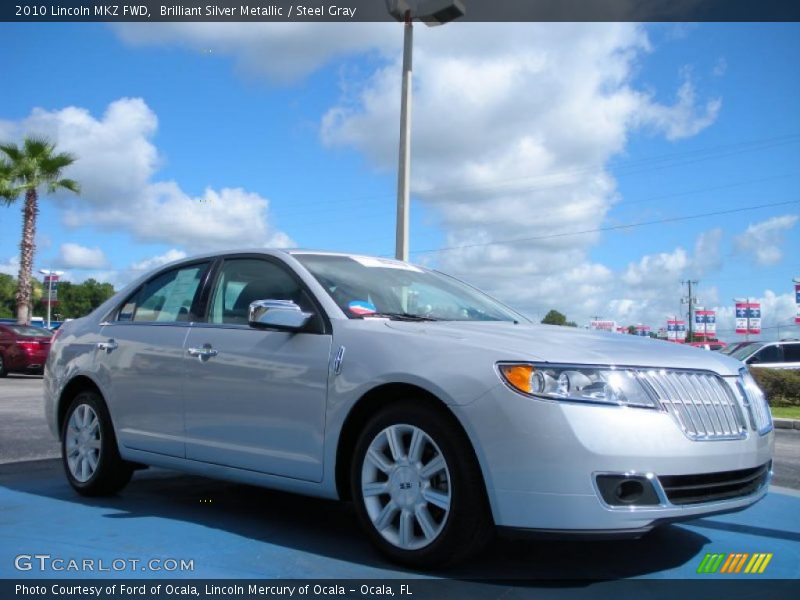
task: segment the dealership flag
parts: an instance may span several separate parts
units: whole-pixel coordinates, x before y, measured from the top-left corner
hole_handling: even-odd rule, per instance
[[[702,308],[698,308],[695,312],[694,318],[695,328],[694,335],[707,338],[716,338],[716,311],[712,310],[706,310]]]
[[[42,300],[45,304],[49,304],[53,305],[58,304],[58,299],[57,292],[59,279],[59,275],[44,275],[44,296]]]
[[[760,303],[756,302],[736,301],[736,334],[759,334],[761,331],[761,307]]]
[[[679,343],[685,342],[686,336],[686,322],[682,320],[670,319],[667,322],[667,340]]]
[[[796,312],[795,323],[800,325],[800,281],[795,284],[796,308]]]

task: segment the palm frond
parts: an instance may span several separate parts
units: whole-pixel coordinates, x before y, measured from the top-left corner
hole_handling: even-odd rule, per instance
[[[49,185],[49,190],[51,194],[59,189],[65,189],[74,193],[79,194],[81,190],[81,186],[77,181],[70,179],[65,178],[51,182]]]
[[[50,141],[45,138],[39,137],[26,137],[23,141],[24,154],[31,158],[48,159],[54,150],[54,146]]]
[[[13,163],[22,159],[23,154],[20,148],[15,144],[0,144],[0,152],[3,152]]]
[[[61,153],[56,155],[43,157],[39,162],[42,175],[47,178],[48,177],[58,178],[62,170],[75,162],[76,158],[75,156],[69,153]]]

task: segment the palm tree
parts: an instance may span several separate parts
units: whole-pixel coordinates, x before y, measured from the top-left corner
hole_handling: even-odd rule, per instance
[[[30,322],[32,303],[32,272],[35,250],[36,219],[39,211],[38,206],[39,188],[43,186],[49,194],[62,188],[78,194],[81,188],[75,180],[62,178],[62,171],[77,159],[69,153],[56,153],[54,144],[43,138],[26,137],[20,147],[15,144],[1,144],[0,150],[8,160],[0,164],[0,195],[7,204],[12,204],[24,191],[23,219],[22,236],[20,244],[20,258],[17,295],[17,323],[26,324]]]

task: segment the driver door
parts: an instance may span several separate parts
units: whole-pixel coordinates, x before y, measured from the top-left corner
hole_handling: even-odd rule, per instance
[[[189,459],[317,482],[322,480],[323,446],[331,336],[326,331],[320,311],[296,275],[282,262],[263,258],[235,257],[224,260],[212,289],[206,322],[192,324],[185,346],[187,364],[184,390],[186,455]],[[248,310],[250,302],[266,299],[293,300],[304,310],[316,314],[303,332],[256,329],[248,326]]]

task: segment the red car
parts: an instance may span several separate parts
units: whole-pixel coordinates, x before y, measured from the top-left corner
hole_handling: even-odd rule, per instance
[[[14,372],[34,374],[42,374],[51,344],[52,333],[44,328],[20,325],[9,325],[1,324],[0,329],[0,377],[4,377],[10,372]]]

